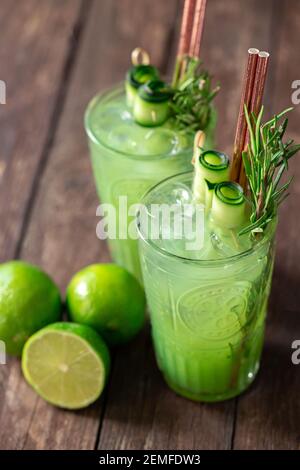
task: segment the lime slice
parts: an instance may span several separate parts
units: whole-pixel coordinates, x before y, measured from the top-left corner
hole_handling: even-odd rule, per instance
[[[90,327],[66,322],[59,322],[51,325],[34,334],[25,344],[22,357],[22,370],[27,381],[42,398],[54,405],[69,409],[79,409],[87,406],[95,401],[101,394],[105,385],[110,363],[109,351],[100,336]]]

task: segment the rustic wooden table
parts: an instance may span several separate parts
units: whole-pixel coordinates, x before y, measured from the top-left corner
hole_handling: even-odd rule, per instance
[[[106,247],[95,235],[97,201],[83,128],[83,112],[90,98],[98,91],[120,80],[128,66],[129,54],[137,44],[149,49],[155,64],[166,72],[172,67],[182,2],[178,0],[18,0],[18,7],[10,0],[0,0],[0,47],[1,79],[7,82],[7,104],[0,106],[1,137],[0,166],[0,209],[1,213],[0,250],[2,260],[19,257],[40,265],[54,277],[63,291],[72,274],[88,263],[110,260]],[[197,404],[178,397],[166,387],[156,367],[148,329],[132,343],[115,354],[110,382],[101,401],[81,412],[65,412],[48,405],[29,389],[22,377],[18,360],[10,358],[7,366],[0,366],[0,448],[7,449],[261,449],[300,448],[300,367],[291,364],[291,342],[300,337],[300,265],[299,208],[300,186],[300,157],[292,166],[295,177],[292,194],[281,211],[276,265],[267,328],[267,335],[260,375],[250,390],[239,398],[218,404]],[[209,0],[201,56],[223,85],[219,99],[219,143],[227,152],[231,150],[240,94],[240,88],[247,47],[255,47],[270,51],[272,55],[267,97],[268,108],[273,112],[291,105],[291,82],[300,78],[299,53],[300,4],[298,0],[281,1],[277,0]],[[299,140],[300,104],[291,119],[291,135]]]

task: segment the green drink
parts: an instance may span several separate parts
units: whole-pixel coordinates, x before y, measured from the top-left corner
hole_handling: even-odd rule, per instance
[[[115,238],[108,240],[111,253],[114,260],[141,280],[137,241],[128,236],[128,225],[135,220],[133,215],[125,216],[120,222],[120,196],[126,196],[128,209],[132,204],[138,203],[145,192],[154,184],[163,179],[177,173],[191,169],[191,151],[194,133],[176,129],[172,120],[168,119],[162,124],[151,127],[139,124],[134,118],[131,107],[132,103],[128,103],[128,96],[132,102],[132,93],[126,97],[124,87],[120,86],[111,91],[96,96],[88,106],[85,117],[85,127],[88,135],[92,164],[97,190],[102,203],[109,203],[115,207],[117,224]],[[206,146],[211,147],[215,120],[215,113],[206,130]],[[145,106],[146,111],[144,117],[150,117],[154,114]],[[137,101],[137,113],[140,117],[140,107]],[[161,112],[161,103],[157,103],[157,109]]]
[[[211,149],[205,150],[197,133],[195,137],[193,160],[194,172],[171,177],[153,187],[143,198],[137,218],[140,242],[140,251],[144,282],[150,312],[154,345],[158,364],[168,384],[178,393],[195,400],[211,402],[231,398],[243,392],[253,380],[258,370],[264,335],[264,327],[274,259],[274,239],[279,206],[286,198],[291,179],[282,180],[290,159],[300,150],[300,145],[284,138],[289,123],[286,115],[291,109],[282,111],[267,122],[263,122],[264,109],[261,105],[269,54],[249,48],[247,64],[231,164],[228,155]]]
[[[219,207],[215,205],[213,209],[203,208],[201,221],[204,234],[197,242],[195,229],[200,230],[199,221],[191,209],[195,204],[195,193],[193,189],[193,174],[187,173],[170,178],[159,184],[147,193],[142,202],[146,208],[146,212],[138,217],[141,260],[145,287],[151,318],[153,340],[158,364],[169,386],[180,394],[193,400],[210,401],[224,400],[239,394],[252,382],[258,370],[264,335],[264,327],[273,266],[273,245],[275,222],[270,223],[263,237],[255,243],[251,242],[248,235],[238,236],[238,231],[229,223],[230,217],[226,217],[227,226],[220,224],[218,219]],[[190,229],[190,233],[185,230],[183,237],[177,238],[174,227],[176,210],[170,216],[168,237],[166,237],[166,222],[158,218],[155,204],[167,204],[174,209],[178,206],[183,221]],[[227,183],[219,188],[224,197],[235,197],[233,184]],[[156,217],[158,223],[150,228],[157,232],[154,240],[148,224]],[[233,211],[240,211],[240,204],[235,201]],[[192,251],[189,244],[195,242]]]

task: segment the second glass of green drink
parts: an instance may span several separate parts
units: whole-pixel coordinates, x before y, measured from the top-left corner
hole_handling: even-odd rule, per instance
[[[133,274],[141,281],[141,276],[137,242],[128,235],[128,228],[134,220],[134,215],[124,215],[124,207],[121,215],[121,206],[124,202],[119,198],[127,196],[127,208],[134,204],[139,203],[142,196],[149,188],[159,181],[174,174],[191,169],[191,159],[194,133],[177,130],[169,119],[161,125],[153,127],[146,127],[139,124],[134,120],[131,110],[127,102],[124,86],[120,86],[110,91],[97,95],[90,103],[85,114],[85,128],[88,136],[93,170],[98,194],[102,203],[110,204],[116,209],[116,237],[108,239],[111,254],[114,260]],[[215,125],[215,112],[206,131],[206,148],[212,148],[213,132]]]

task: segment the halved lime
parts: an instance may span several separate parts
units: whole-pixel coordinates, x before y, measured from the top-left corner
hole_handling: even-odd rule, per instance
[[[22,356],[22,370],[27,381],[42,398],[54,405],[69,409],[79,409],[87,406],[95,401],[101,394],[104,388],[110,365],[109,351],[100,336],[91,327],[65,322],[60,322],[48,326],[37,332],[26,342]]]

